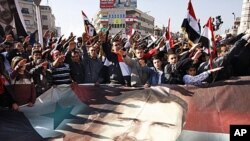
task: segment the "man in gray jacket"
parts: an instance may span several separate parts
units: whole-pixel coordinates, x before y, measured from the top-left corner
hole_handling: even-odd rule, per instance
[[[146,64],[144,57],[143,59],[144,53],[144,52],[143,48],[139,47],[135,49],[135,52],[136,58],[130,58],[124,51],[123,54],[123,58],[125,63],[130,67],[131,67],[131,86],[143,86],[143,85],[147,86],[149,83],[148,84],[149,78],[149,72],[150,72],[149,68]]]

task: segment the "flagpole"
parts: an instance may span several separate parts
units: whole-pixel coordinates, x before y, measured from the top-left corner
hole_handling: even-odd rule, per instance
[[[40,10],[40,6],[41,0],[34,0],[34,2],[36,6],[36,12],[37,22],[38,36],[39,42],[41,45],[42,47],[43,45],[43,41],[42,30],[41,17]]]

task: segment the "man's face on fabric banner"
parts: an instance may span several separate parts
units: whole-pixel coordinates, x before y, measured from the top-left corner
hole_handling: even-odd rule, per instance
[[[156,103],[148,103],[143,101],[131,99],[126,99],[128,100],[122,101],[126,104],[118,105],[114,110],[122,114],[109,113],[99,120],[109,124],[99,125],[95,125],[98,130],[94,132],[106,138],[103,140],[124,141],[135,141],[139,140],[152,141],[160,141],[164,140],[169,141],[174,141],[178,138],[181,133],[183,125],[182,116],[183,118],[183,109],[180,105],[175,102],[163,103],[158,102]],[[97,140],[101,140],[103,139],[99,139]]]
[[[7,0],[0,0],[0,23],[2,23],[8,25],[12,22],[13,18],[11,12],[9,8],[9,5]]]

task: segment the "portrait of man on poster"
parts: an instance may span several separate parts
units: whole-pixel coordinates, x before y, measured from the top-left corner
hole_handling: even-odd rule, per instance
[[[107,109],[112,109],[116,113],[101,113],[95,120],[104,122],[109,124],[96,124],[96,122],[93,122],[88,131],[90,131],[103,137],[99,138],[92,137],[88,140],[94,141],[96,140],[100,140],[125,141],[135,141],[139,140],[152,141],[160,141],[164,140],[169,141],[176,141],[180,135],[182,131],[185,124],[185,118],[187,111],[187,103],[182,99],[178,96],[155,90],[148,89],[144,90],[133,91],[133,93],[127,93],[121,96],[117,99],[115,99],[116,102],[120,102],[122,104],[116,106],[107,104],[102,108]]]

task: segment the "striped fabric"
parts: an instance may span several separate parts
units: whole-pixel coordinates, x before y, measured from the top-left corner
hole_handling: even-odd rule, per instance
[[[56,85],[67,84],[71,84],[70,71],[69,65],[64,63],[64,64],[57,67],[56,68],[52,67],[52,72],[53,84]]]

